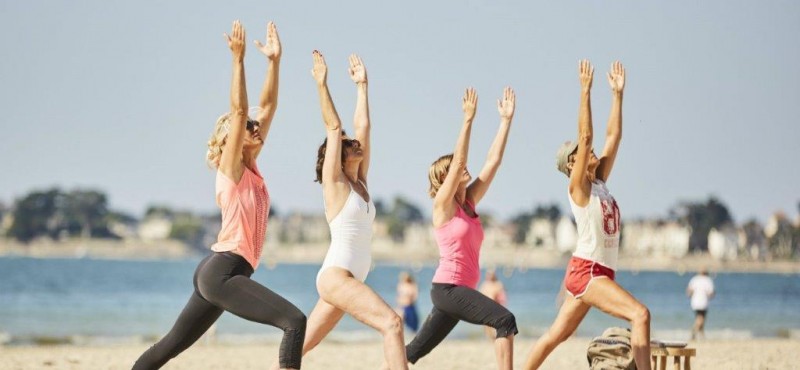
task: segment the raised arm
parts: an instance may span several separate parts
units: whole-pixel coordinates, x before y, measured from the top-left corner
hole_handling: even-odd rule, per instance
[[[243,174],[244,168],[242,161],[242,152],[246,127],[248,107],[244,71],[244,62],[245,48],[244,41],[246,32],[238,20],[233,23],[231,35],[224,34],[233,57],[233,72],[230,101],[230,114],[228,120],[228,134],[225,146],[220,159],[219,170],[231,179],[238,183]]]
[[[472,182],[467,190],[467,197],[475,206],[481,200],[487,191],[501,163],[503,156],[515,108],[515,94],[511,87],[506,87],[504,91],[503,98],[497,101],[497,105],[501,120],[499,128],[488,154],[487,159],[477,179]]]
[[[313,54],[314,65],[312,71],[312,76],[316,80],[322,114],[327,133],[327,141],[325,157],[322,173],[322,178],[323,184],[335,181],[341,174],[342,169],[341,158],[341,123],[329,92],[326,80],[327,76],[327,66],[323,56],[320,52],[315,50]]]
[[[593,132],[590,99],[590,92],[592,84],[593,74],[594,69],[588,60],[583,60],[579,62],[579,78],[581,86],[581,93],[578,123],[578,145],[574,163],[570,171],[570,175],[569,192],[574,202],[579,206],[587,206],[591,191],[591,184],[587,177],[587,171],[589,159],[592,149]]]
[[[363,158],[359,167],[358,175],[360,180],[366,183],[370,160],[370,123],[368,97],[368,85],[367,72],[362,60],[359,56],[354,54],[349,57],[349,71],[351,78],[357,87],[357,99],[354,117],[355,137],[360,142]]]
[[[611,71],[606,74],[612,91],[612,104],[609,118],[607,126],[606,140],[601,158],[597,170],[597,177],[606,183],[613,167],[618,150],[622,135],[622,109],[623,93],[625,82],[625,70],[622,64],[618,60],[612,64]]]
[[[453,202],[460,180],[464,174],[466,167],[469,143],[471,132],[471,127],[475,116],[478,98],[474,88],[467,88],[462,99],[462,107],[464,114],[463,124],[456,145],[453,157],[446,176],[434,199],[434,213],[445,211],[448,215]]]
[[[259,107],[260,109],[256,118],[260,125],[259,133],[262,139],[262,146],[265,141],[278,104],[279,70],[282,51],[277,29],[273,22],[269,22],[267,26],[266,44],[262,44],[259,40],[255,40],[256,47],[268,58],[268,70],[259,100]]]

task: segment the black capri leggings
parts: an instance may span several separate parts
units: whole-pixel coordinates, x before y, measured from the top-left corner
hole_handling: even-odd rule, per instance
[[[279,351],[279,360],[281,368],[300,368],[306,324],[306,317],[300,310],[287,300],[251,279],[253,268],[243,257],[232,252],[213,253],[201,261],[196,270],[193,281],[195,290],[169,333],[139,357],[133,367],[134,370],[147,369],[157,369],[189,347],[202,336],[225,310],[248,320],[277,327],[283,330],[284,334]]]
[[[496,330],[496,337],[501,338],[518,333],[514,315],[503,306],[475,290],[467,287],[450,284],[433,283],[431,291],[431,298],[434,307],[414,339],[406,347],[407,360],[413,364],[426,355],[442,341],[452,330],[460,320],[475,324],[490,326]]]

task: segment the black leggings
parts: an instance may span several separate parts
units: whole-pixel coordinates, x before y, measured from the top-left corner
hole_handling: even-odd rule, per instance
[[[407,360],[413,364],[426,355],[442,341],[452,330],[460,320],[475,324],[490,326],[496,330],[496,337],[501,338],[518,333],[514,315],[503,306],[475,290],[467,287],[450,284],[433,283],[431,291],[431,297],[434,307],[414,339],[406,347]]]
[[[241,256],[232,252],[213,253],[200,262],[197,268],[193,279],[195,290],[169,333],[144,353],[133,366],[133,370],[146,369],[157,369],[189,347],[202,336],[225,310],[248,320],[277,327],[284,331],[279,353],[279,361],[281,368],[300,368],[306,325],[306,317],[299,309],[282,297],[249,278],[253,272],[251,265]]]

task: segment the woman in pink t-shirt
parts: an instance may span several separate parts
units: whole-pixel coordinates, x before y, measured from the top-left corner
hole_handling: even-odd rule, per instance
[[[258,48],[269,58],[269,67],[256,119],[248,119],[248,107],[243,65],[245,32],[239,21],[234,21],[232,35],[225,35],[233,57],[233,75],[231,91],[231,111],[219,118],[208,146],[207,160],[216,170],[216,198],[222,214],[222,225],[217,242],[212,247],[213,253],[201,261],[194,275],[194,291],[170,332],[143,354],[134,365],[134,369],[157,369],[189,347],[202,336],[225,310],[245,319],[281,328],[284,332],[279,352],[280,366],[284,369],[299,369],[301,364],[301,351],[305,333],[306,318],[302,312],[285,299],[250,278],[259,262],[264,241],[269,204],[269,198],[264,181],[256,166],[256,159],[262,148],[277,106],[278,76],[281,47],[276,28],[271,21],[268,25],[266,46],[256,41]]]
[[[429,194],[433,199],[433,223],[435,236],[440,252],[439,265],[433,278],[431,296],[434,307],[413,341],[406,346],[406,353],[409,361],[414,364],[438,345],[461,320],[480,325],[490,326],[496,330],[495,349],[499,369],[511,369],[513,362],[513,338],[518,332],[514,315],[499,303],[477,291],[476,287],[480,277],[479,254],[484,235],[480,219],[475,208],[487,191],[501,163],[515,107],[515,93],[507,86],[502,99],[497,102],[501,123],[485,164],[477,179],[470,184],[471,177],[466,167],[470,135],[477,104],[477,95],[473,88],[467,89],[462,101],[464,120],[454,154],[442,156],[431,165],[429,172],[430,189]]]
[[[637,369],[646,370],[651,369],[650,354],[650,314],[648,309],[615,281],[620,232],[619,228],[620,220],[619,209],[615,200],[606,187],[618,151],[622,133],[622,102],[625,79],[625,70],[620,62],[613,63],[610,71],[607,75],[613,98],[602,156],[598,159],[592,150],[593,133],[590,98],[594,67],[586,59],[579,62],[579,78],[581,86],[581,96],[578,123],[578,141],[564,143],[559,149],[556,160],[557,168],[569,178],[568,195],[572,211],[576,219],[578,234],[576,250],[568,265],[564,281],[566,297],[552,326],[535,344],[527,359],[524,369],[537,369],[557,346],[571,336],[591,308],[595,307],[613,316],[630,322],[632,326],[631,340],[632,350]]]

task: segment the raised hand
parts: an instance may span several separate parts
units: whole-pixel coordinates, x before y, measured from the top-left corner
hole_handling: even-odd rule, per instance
[[[510,86],[504,89],[503,99],[497,99],[497,105],[500,116],[504,119],[511,120],[513,117],[515,109],[515,93]]]
[[[245,46],[244,42],[245,36],[245,31],[241,24],[239,20],[233,22],[232,28],[231,35],[224,33],[224,37],[226,38],[228,45],[232,52],[233,56],[239,59],[243,58],[245,53]]]
[[[579,62],[579,78],[582,88],[587,91],[591,89],[592,85],[593,76],[594,68],[588,60],[584,59]]]
[[[273,22],[269,22],[267,26],[266,44],[262,44],[259,40],[255,40],[256,47],[271,60],[276,61],[280,59],[282,51],[280,42],[276,26]]]
[[[625,70],[623,65],[619,61],[615,61],[611,67],[611,71],[607,73],[607,77],[610,85],[613,92],[618,93],[623,92],[625,83]]]
[[[320,51],[314,50],[312,54],[314,63],[313,67],[311,71],[312,75],[317,83],[321,85],[326,84],[327,72],[327,66],[323,56]]]
[[[476,112],[478,97],[476,92],[474,88],[470,87],[465,90],[464,98],[463,96],[462,101],[462,108],[464,112],[464,116],[465,120],[469,121],[473,120]]]
[[[348,69],[351,79],[357,84],[367,83],[367,72],[363,62],[360,57],[355,54],[351,54],[349,58],[349,67]]]

